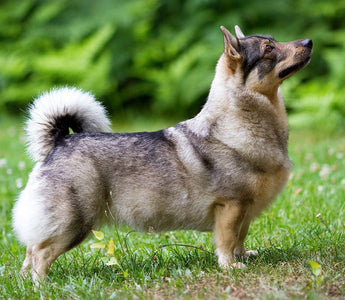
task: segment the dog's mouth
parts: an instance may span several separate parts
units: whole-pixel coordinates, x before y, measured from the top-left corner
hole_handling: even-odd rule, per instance
[[[310,62],[311,58],[311,57],[309,54],[308,57],[302,61],[295,64],[285,69],[279,73],[279,78],[282,79],[287,77],[298,71],[304,67]]]

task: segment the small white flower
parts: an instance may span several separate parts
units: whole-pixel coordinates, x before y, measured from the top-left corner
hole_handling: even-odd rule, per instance
[[[317,163],[315,162],[311,164],[310,169],[311,172],[314,173],[320,169],[320,165]]]
[[[336,158],[338,159],[342,159],[344,156],[344,154],[340,152],[336,154]]]
[[[319,173],[319,176],[322,178],[326,178],[330,175],[331,171],[332,171],[330,166],[328,165],[323,165]]]
[[[0,168],[2,168],[6,166],[7,165],[7,161],[6,158],[0,158]]]
[[[24,161],[20,161],[18,164],[18,169],[20,170],[24,170],[26,166],[25,162]]]
[[[345,179],[342,179],[341,182],[342,185],[345,185]]]
[[[16,185],[18,189],[22,188],[23,186],[23,182],[22,178],[18,178],[17,180],[16,178]]]
[[[11,169],[7,169],[6,173],[9,175],[12,175],[13,174],[13,170]]]

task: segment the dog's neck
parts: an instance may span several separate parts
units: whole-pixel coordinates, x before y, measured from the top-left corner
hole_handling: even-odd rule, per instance
[[[261,145],[263,149],[268,145],[272,145],[278,154],[274,156],[281,162],[287,155],[288,124],[285,109],[285,104],[279,89],[277,89],[276,95],[270,99],[266,96],[257,92],[250,90],[244,86],[239,84],[239,78],[228,73],[221,60],[218,63],[215,76],[212,83],[208,99],[200,113],[194,118],[186,122],[189,129],[201,138],[205,138],[211,135],[230,147],[237,149],[247,149],[249,154],[258,150],[253,148]],[[262,155],[265,156],[264,149]],[[257,159],[263,159],[261,156]]]
[[[223,120],[230,120],[236,118],[236,110],[241,110],[242,114],[264,113],[266,117],[268,114],[273,121],[273,118],[279,127],[276,129],[287,133],[288,126],[284,100],[281,93],[280,88],[278,88],[268,96],[262,94],[251,90],[244,86],[242,82],[241,74],[231,74],[226,65],[224,55],[222,55],[219,60],[216,69],[216,73],[211,86],[207,101],[198,115],[190,121],[191,128],[195,127],[195,133],[199,135],[206,136],[214,123]],[[261,122],[257,118],[254,122]],[[252,120],[248,118],[248,124]]]

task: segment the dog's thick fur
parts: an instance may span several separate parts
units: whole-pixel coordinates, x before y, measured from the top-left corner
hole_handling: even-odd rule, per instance
[[[52,262],[60,255],[83,241],[90,231],[104,222],[109,210],[119,224],[126,224],[138,230],[153,229],[157,231],[183,229],[214,230],[218,262],[221,267],[242,267],[241,263],[235,264],[235,256],[255,253],[245,250],[244,242],[250,223],[275,197],[283,188],[287,180],[291,165],[287,151],[288,129],[285,107],[279,88],[284,79],[309,63],[312,47],[311,39],[278,44],[272,37],[260,35],[245,36],[237,26],[235,36],[222,26],[225,49],[218,62],[207,102],[199,114],[194,118],[180,123],[173,127],[155,132],[123,133],[109,133],[109,122],[101,105],[90,95],[75,89],[63,88],[44,94],[33,103],[27,127],[30,153],[37,163],[29,177],[27,185],[20,195],[13,212],[14,228],[19,240],[27,246],[27,254],[22,269],[23,274],[30,266],[35,283],[44,277]],[[69,134],[70,127],[75,134]]]

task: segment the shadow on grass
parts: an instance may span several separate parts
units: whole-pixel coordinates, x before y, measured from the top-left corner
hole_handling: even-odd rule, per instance
[[[282,262],[291,262],[302,259],[303,257],[307,257],[307,252],[306,250],[302,250],[296,249],[296,247],[287,248],[273,247],[269,247],[271,248],[267,248],[259,250],[259,254],[255,257],[250,257],[249,260],[251,262],[276,265]]]

